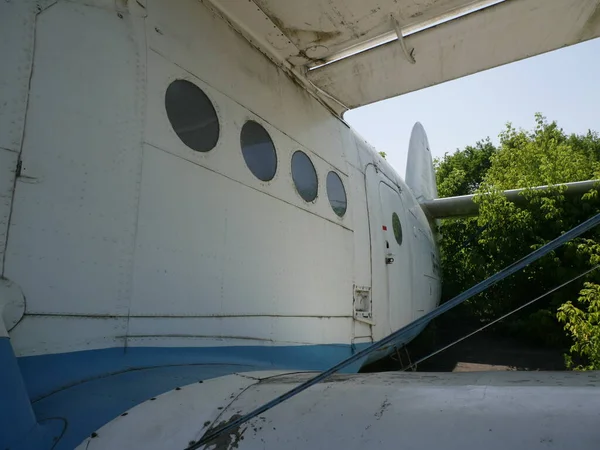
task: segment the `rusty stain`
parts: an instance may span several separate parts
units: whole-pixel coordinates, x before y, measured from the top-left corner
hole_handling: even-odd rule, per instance
[[[208,443],[206,448],[209,448],[213,450],[229,450],[238,448],[239,441],[244,439],[243,435],[247,428],[241,429],[237,427],[226,433],[223,433],[216,437],[209,443]],[[216,424],[205,432],[205,436],[216,429],[219,429],[228,425],[232,422],[242,417],[240,414],[235,414],[227,420],[222,421]]]
[[[252,42],[252,40],[246,37],[238,28],[225,14],[217,13],[231,28],[243,37],[269,61],[273,62],[284,75],[296,85],[300,88],[300,92],[315,99],[331,113],[334,117],[339,117],[339,112],[320,96],[313,93],[309,93],[304,85],[297,79],[297,75],[282,64],[281,61],[274,59],[259,46]],[[299,53],[299,57],[306,60],[299,63],[292,62],[293,56],[287,58],[288,62],[293,65],[304,64],[311,61],[317,64],[323,64],[325,61],[321,59],[309,59],[301,50]],[[277,27],[277,24],[282,32],[283,30],[281,27],[283,24],[276,16],[263,8],[263,12]],[[338,222],[336,225],[340,225]]]
[[[330,31],[317,30],[308,28],[306,29],[291,27],[286,27],[283,21],[274,15],[270,15],[269,17],[278,28],[291,40],[295,40],[296,46],[299,41],[305,40],[312,44],[320,44],[334,39],[342,34],[342,32],[338,30]]]
[[[314,30],[308,29],[304,29],[288,28],[287,30],[294,35],[300,37],[300,36],[309,38],[311,44],[321,44],[332,40],[336,38],[342,34],[342,32],[338,30],[332,31]]]

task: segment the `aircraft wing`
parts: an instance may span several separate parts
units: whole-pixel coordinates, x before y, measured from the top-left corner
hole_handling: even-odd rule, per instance
[[[596,448],[600,438],[600,430],[597,424],[600,405],[600,383],[597,372],[498,372],[483,373],[419,373],[391,372],[363,375],[337,375],[276,406],[237,428],[224,433],[205,446],[196,444],[208,432],[222,427],[310,378],[313,374],[257,373],[235,374],[184,386],[137,405],[101,428],[79,446],[80,450],[131,449],[157,450],[170,449],[283,449],[292,448],[315,449],[442,449],[449,450],[485,449],[492,450],[517,449],[521,450],[548,449],[590,450]]]
[[[311,91],[338,114],[350,109],[574,44],[600,36],[600,0],[300,0],[292,2],[273,0],[210,0],[214,7],[254,45],[281,67],[297,78]]]

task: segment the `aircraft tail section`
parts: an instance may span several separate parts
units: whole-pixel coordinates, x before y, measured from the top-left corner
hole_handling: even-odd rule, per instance
[[[419,202],[435,199],[437,198],[437,192],[436,179],[431,152],[427,136],[421,123],[417,122],[413,127],[410,140],[406,170],[405,182],[411,189]]]
[[[462,217],[474,216],[478,214],[479,208],[479,204],[474,202],[475,194],[450,197],[420,201],[421,207],[429,218],[435,218]],[[553,187],[559,186],[563,187],[562,195],[573,198],[579,197],[593,189],[597,189],[600,184],[600,180],[596,179],[594,180],[589,180],[557,184]],[[552,186],[543,185],[530,188],[525,188],[506,190],[501,193],[510,201],[519,206],[527,205],[528,199],[521,194],[529,189],[546,191]]]

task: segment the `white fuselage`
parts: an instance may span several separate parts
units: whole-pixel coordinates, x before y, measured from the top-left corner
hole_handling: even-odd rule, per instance
[[[0,104],[8,105],[0,114],[0,179],[4,203],[0,204],[2,275],[20,287],[26,300],[24,316],[9,333],[17,357],[121,347],[190,347],[364,344],[376,341],[436,307],[440,294],[437,250],[430,226],[416,199],[399,175],[360,137],[210,9],[196,0],[130,2],[120,12],[118,0],[46,2],[38,12],[29,0],[3,6],[15,28],[5,28],[0,51],[14,62],[3,69]],[[165,92],[172,82],[179,79],[194,83],[210,99],[219,120],[217,145],[208,152],[193,151],[175,133],[165,109]],[[268,131],[276,150],[277,165],[274,179],[262,182],[249,170],[240,147],[240,129],[250,119]],[[318,175],[318,196],[309,203],[298,194],[292,177],[291,158],[298,149],[308,155]],[[347,211],[340,218],[330,206],[325,179],[331,170],[341,178],[347,197]],[[402,232],[401,245],[394,236],[393,212],[399,216]],[[19,159],[20,173],[13,182]]]

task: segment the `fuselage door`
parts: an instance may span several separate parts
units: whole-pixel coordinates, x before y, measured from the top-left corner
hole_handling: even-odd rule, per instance
[[[401,189],[374,165],[369,165],[366,170],[366,181],[370,232],[373,321],[379,325],[374,329],[374,340],[381,339],[391,332],[410,322],[413,317],[413,305],[412,301],[413,291],[411,252],[413,236],[407,217],[408,213],[406,206],[410,199],[403,200]]]
[[[381,207],[380,224],[380,231],[383,237],[384,255],[383,261],[387,278],[388,298],[388,313],[390,331],[394,331],[410,322],[413,316],[412,299],[412,283],[410,257],[410,237],[408,225],[406,219],[406,210],[403,204],[401,196],[397,189],[384,182],[379,183],[379,194]]]

